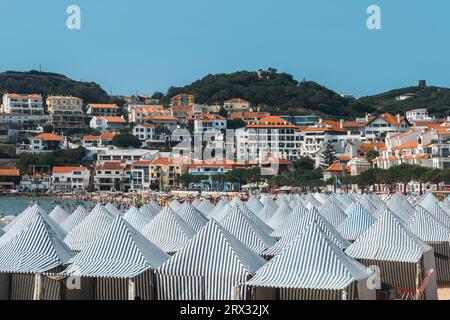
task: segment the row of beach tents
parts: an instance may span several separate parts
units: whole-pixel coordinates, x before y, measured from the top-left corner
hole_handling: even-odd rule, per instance
[[[246,202],[237,197],[229,201],[223,198],[214,205],[206,199],[189,201],[174,200],[162,208],[152,200],[140,208],[132,207],[124,213],[110,203],[104,206],[98,203],[89,213],[82,205],[70,214],[57,205],[49,214],[36,204],[31,205],[7,225],[0,225],[0,299],[9,300],[123,300],[127,299],[164,300],[252,300],[267,299],[296,300],[369,300],[377,298],[377,294],[384,284],[414,291],[417,299],[437,299],[437,282],[450,282],[450,197],[440,203],[431,192],[421,197],[398,195],[317,194],[252,196]]]

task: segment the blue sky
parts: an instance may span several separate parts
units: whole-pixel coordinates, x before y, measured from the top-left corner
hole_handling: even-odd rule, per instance
[[[292,74],[298,79],[314,80],[340,93],[352,93],[358,96],[373,94],[394,88],[413,85],[420,79],[427,79],[429,84],[450,87],[450,38],[450,1],[442,0],[425,1],[413,0],[180,0],[1,0],[0,38],[3,43],[0,56],[0,70],[30,70],[42,65],[43,70],[62,73],[72,78],[98,82],[107,91],[116,94],[150,93],[157,90],[164,91],[169,87],[188,84],[208,74],[272,67]],[[368,30],[366,26],[367,7],[374,3],[381,7],[382,30]],[[81,7],[81,30],[67,30],[66,25],[66,9],[71,3]]]

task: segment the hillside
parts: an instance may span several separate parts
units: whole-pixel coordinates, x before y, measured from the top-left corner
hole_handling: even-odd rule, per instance
[[[43,95],[44,99],[49,95],[70,95],[82,98],[86,102],[90,103],[101,102],[108,102],[113,99],[97,84],[93,82],[84,82],[72,80],[61,74],[51,73],[35,71],[23,72],[8,71],[6,72],[0,73],[0,95],[6,92],[23,93],[38,93]]]
[[[190,85],[182,87],[173,87],[168,90],[166,97],[166,101],[177,94],[182,93],[187,93],[195,95],[197,103],[204,104],[212,104],[221,103],[229,99],[238,97],[248,100],[255,106],[260,106],[264,109],[274,113],[293,114],[314,112],[333,115],[348,115],[351,111],[345,109],[346,102],[341,96],[330,90],[312,81],[305,81],[299,82],[294,79],[293,76],[286,73],[279,73],[272,69],[262,73],[262,78],[258,76],[257,72],[242,71],[229,74],[208,75],[202,79],[195,82]]]
[[[366,109],[372,112],[382,112],[399,113],[403,114],[405,111],[421,107],[427,108],[430,114],[441,117],[450,115],[450,89],[429,86],[425,88],[415,87],[410,87],[393,90],[388,92],[366,97],[363,97],[349,104],[350,109]],[[397,96],[414,93],[414,96],[404,101],[396,101]]]

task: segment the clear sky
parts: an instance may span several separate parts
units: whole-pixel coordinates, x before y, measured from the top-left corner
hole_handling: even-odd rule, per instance
[[[166,91],[168,87],[188,84],[208,74],[272,67],[292,74],[299,80],[304,78],[316,81],[340,93],[352,93],[358,96],[372,94],[399,87],[415,85],[418,79],[427,79],[429,84],[450,87],[450,1],[442,0],[239,0],[1,0],[0,5],[0,40],[0,71],[13,70],[23,71],[38,68],[40,63],[44,71],[63,73],[72,78],[98,82],[106,90],[115,94],[151,93],[155,90]],[[366,27],[367,7],[373,3],[381,7],[382,30],[370,30]],[[81,30],[66,29],[67,7],[73,3],[81,8]]]

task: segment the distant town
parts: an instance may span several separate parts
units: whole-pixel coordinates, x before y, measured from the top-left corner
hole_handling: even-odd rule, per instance
[[[151,96],[137,95],[127,98],[125,105],[91,103],[71,96],[6,93],[2,100],[0,119],[0,186],[4,192],[56,193],[61,192],[131,192],[180,190],[229,191],[283,189],[289,191],[295,188],[320,188],[331,191],[349,184],[353,191],[361,191],[365,187],[346,178],[359,176],[370,170],[384,170],[403,165],[439,170],[450,169],[450,119],[430,117],[425,107],[419,106],[402,114],[370,114],[351,120],[331,120],[314,114],[294,116],[272,115],[253,106],[251,102],[238,97],[216,105],[197,104],[195,96],[188,93],[172,96],[169,106],[163,106],[159,100]],[[396,184],[393,190],[381,182],[371,187],[374,192],[398,191],[420,194],[427,189],[436,190],[447,187],[443,177],[442,181],[417,179]],[[398,101],[408,100],[408,95],[396,97]],[[57,163],[62,159],[66,159],[63,165]],[[57,155],[58,162],[49,155]],[[266,169],[273,168],[276,163],[273,173]]]

